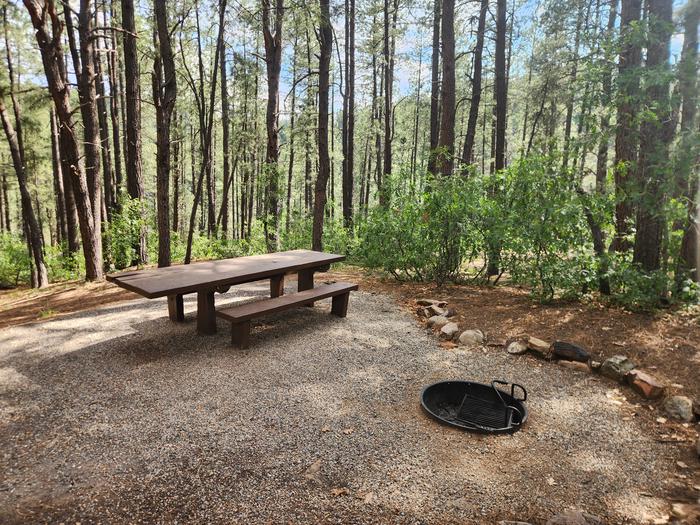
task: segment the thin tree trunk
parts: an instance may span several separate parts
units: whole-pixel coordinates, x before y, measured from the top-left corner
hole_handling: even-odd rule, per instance
[[[210,94],[208,118],[204,131],[203,144],[203,157],[195,192],[195,197],[190,216],[189,227],[186,251],[184,263],[188,265],[191,261],[192,246],[197,210],[197,204],[202,194],[202,186],[205,175],[210,168],[212,137],[214,106],[219,66],[220,52],[223,46],[224,23],[227,0],[221,0],[219,7],[219,26],[213,68],[212,81],[209,94]],[[214,216],[211,224],[215,223],[217,217]]]
[[[346,53],[345,68],[345,86],[343,120],[343,179],[342,183],[343,189],[343,221],[346,228],[351,231],[353,223],[353,200],[354,178],[354,145],[355,107],[355,0],[345,0],[346,40],[345,49]]]
[[[293,46],[292,75],[293,73],[291,99],[289,136],[289,159],[287,179],[286,198],[286,206],[285,210],[286,214],[285,231],[287,235],[289,234],[291,219],[291,206],[292,188],[293,174],[295,155],[295,126],[296,104],[297,65],[297,52],[298,38],[295,32]]]
[[[278,123],[279,85],[281,68],[282,48],[282,24],[284,9],[284,0],[275,0],[274,26],[272,26],[271,13],[272,8],[270,0],[262,0],[263,12],[263,31],[268,91],[266,113],[267,146],[266,150],[265,169],[268,182],[267,189],[267,213],[265,217],[265,224],[267,247],[269,253],[279,250],[279,218],[280,214],[279,199],[279,134]]]
[[[170,218],[169,201],[171,120],[177,97],[177,87],[175,63],[172,48],[168,21],[166,0],[154,0],[154,13],[157,30],[157,45],[154,66],[153,89],[156,117],[157,134],[156,141],[156,187],[158,238],[158,267],[169,267],[171,263],[170,244]]]
[[[223,173],[223,189],[221,203],[220,218],[221,230],[223,238],[227,238],[228,234],[229,220],[229,201],[228,197],[230,184],[230,179],[233,175],[230,171],[230,124],[229,107],[226,51],[225,53],[225,42],[221,51],[220,67],[221,85],[222,132]]]
[[[320,45],[319,68],[318,103],[318,141],[319,169],[315,189],[312,239],[312,249],[322,252],[323,246],[322,238],[327,185],[330,174],[330,164],[328,138],[328,122],[330,63],[333,43],[333,38],[329,7],[329,0],[319,0],[320,14],[318,35]]]
[[[53,182],[55,197],[56,223],[56,240],[59,245],[65,244],[67,248],[68,233],[67,228],[65,194],[61,168],[60,151],[58,141],[58,126],[56,120],[55,113],[52,109],[50,113],[51,137],[52,163]]]
[[[441,24],[442,44],[442,72],[441,95],[441,113],[437,160],[436,167],[443,176],[449,176],[453,174],[454,162],[455,120],[456,101],[455,54],[454,23],[454,0],[442,0],[442,20]]]
[[[464,175],[468,174],[468,166],[473,163],[474,159],[473,152],[476,134],[479,108],[481,100],[482,82],[482,62],[485,32],[486,15],[488,10],[488,0],[481,0],[480,11],[477,32],[477,38],[474,53],[472,92],[469,115],[467,123],[467,130],[462,157],[465,167]]]
[[[505,55],[507,26],[506,25],[506,0],[497,0],[496,35],[495,68],[495,96],[496,102],[495,111],[496,117],[495,121],[496,125],[495,134],[495,168],[496,172],[500,171],[505,168],[506,129],[507,123],[507,76]]]
[[[28,189],[25,169],[24,154],[20,147],[20,142],[15,128],[6,109],[2,95],[0,93],[0,116],[11,154],[14,168],[17,177],[21,200],[22,215],[25,225],[26,236],[30,258],[33,262],[36,276],[32,285],[40,288],[49,284],[43,253],[43,245],[41,235],[41,229],[33,208],[30,194]],[[17,113],[19,105],[14,102],[16,122],[21,120],[21,114]]]
[[[121,190],[123,177],[121,132],[119,100],[121,96],[118,79],[119,71],[119,67],[117,39],[117,32],[113,30],[111,33],[111,39],[108,39],[108,48],[109,54],[107,62],[108,68],[108,75],[110,98],[110,113],[112,136],[112,140],[114,155],[114,171],[115,175],[114,184],[114,203],[118,208],[119,202],[119,195]],[[111,3],[110,23],[114,25],[114,2]],[[103,25],[107,26],[106,19]]]
[[[440,109],[439,105],[440,89],[440,37],[441,15],[442,0],[434,0],[433,27],[432,53],[431,68],[431,95],[430,118],[430,148],[428,162],[428,172],[432,174],[436,174],[436,150],[438,146],[440,117],[439,116]]]

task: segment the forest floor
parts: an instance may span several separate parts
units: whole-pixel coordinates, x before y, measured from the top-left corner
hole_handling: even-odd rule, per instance
[[[527,356],[510,356],[500,346],[444,348],[413,315],[416,297],[448,300],[462,329],[480,328],[494,345],[520,333],[578,343],[600,358],[622,353],[672,385],[670,391],[696,398],[700,395],[700,323],[693,312],[642,314],[580,302],[539,305],[525,291],[509,287],[431,286],[380,279],[348,266],[318,277],[359,281],[345,321],[325,315],[326,306],[277,315],[257,326],[249,351],[231,350],[225,324],[215,338],[194,335],[192,297],[184,299],[188,322],[177,326],[168,321],[164,300],[147,301],[108,284],[63,283],[40,291],[18,290],[0,292],[0,467],[0,522],[121,521],[265,522],[492,523],[499,519],[517,519],[539,523],[572,506],[596,514],[606,523],[662,523],[670,519],[672,502],[695,503],[700,495],[700,471],[695,453],[698,426],[662,421],[659,403],[643,400],[632,391],[605,378]],[[531,417],[523,431],[507,437],[474,436],[438,425],[422,414],[417,399],[425,384],[456,377],[485,381],[501,377],[527,386]],[[266,284],[237,287],[216,299],[220,304],[266,293]]]

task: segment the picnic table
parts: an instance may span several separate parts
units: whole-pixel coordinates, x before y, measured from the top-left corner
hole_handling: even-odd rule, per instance
[[[215,292],[225,292],[232,285],[270,279],[270,296],[274,298],[282,296],[284,292],[284,275],[295,272],[298,276],[298,292],[314,289],[314,273],[327,270],[331,264],[346,259],[342,255],[306,250],[293,250],[283,252],[199,262],[190,264],[125,272],[107,275],[107,280],[121,287],[150,299],[167,296],[169,316],[173,322],[184,322],[183,294],[197,293],[197,331],[201,334],[216,334]]]

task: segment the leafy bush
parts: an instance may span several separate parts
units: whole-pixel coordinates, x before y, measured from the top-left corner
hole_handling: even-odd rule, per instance
[[[28,282],[30,278],[30,262],[26,244],[20,236],[3,232],[0,236],[0,287],[12,287],[24,282]]]

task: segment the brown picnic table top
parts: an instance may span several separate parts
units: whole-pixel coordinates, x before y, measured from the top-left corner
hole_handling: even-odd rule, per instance
[[[283,252],[198,262],[191,264],[118,273],[107,275],[107,280],[147,298],[154,298],[198,292],[204,289],[214,289],[221,286],[226,286],[261,280],[291,272],[322,267],[346,259],[342,255],[306,250],[292,250]]]

